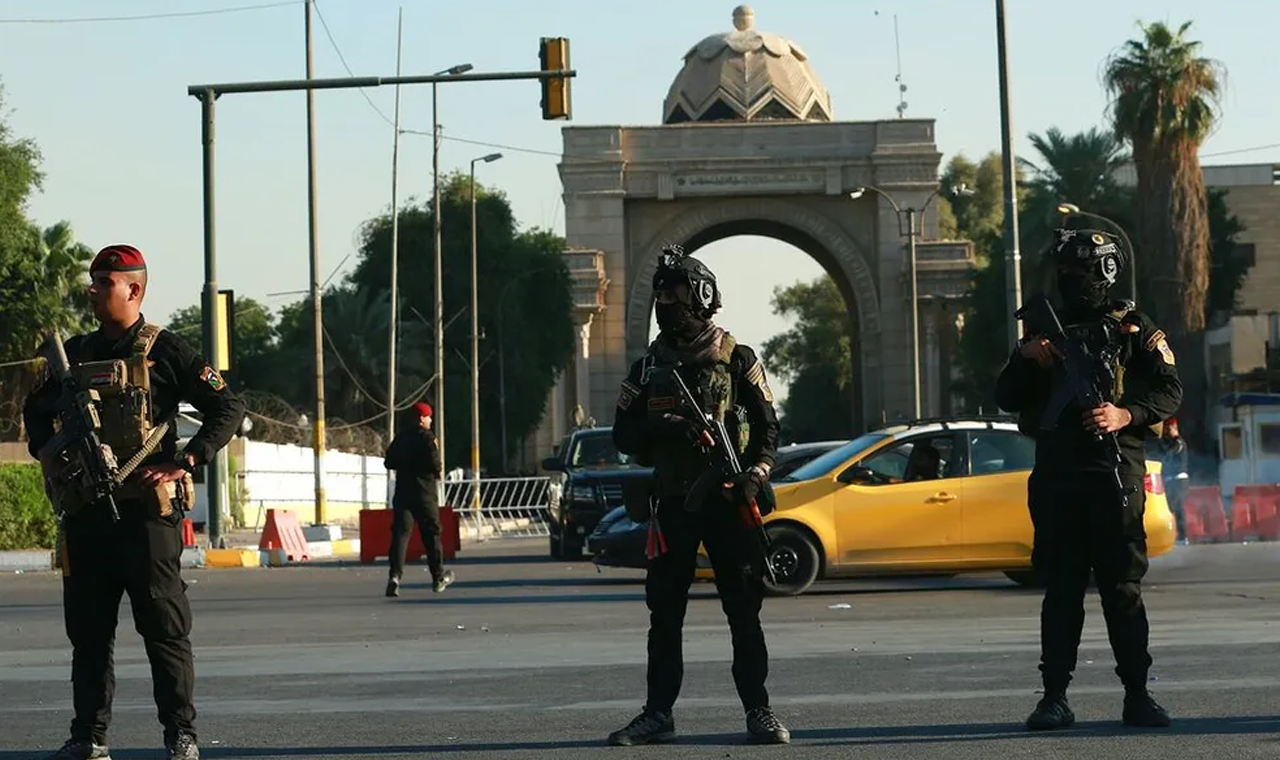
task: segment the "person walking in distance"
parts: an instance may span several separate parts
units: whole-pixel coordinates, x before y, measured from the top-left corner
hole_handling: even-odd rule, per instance
[[[1111,233],[1086,229],[1059,229],[1051,256],[1056,265],[1058,289],[1063,299],[1061,318],[1067,338],[1086,348],[1096,366],[1081,368],[1098,381],[1104,402],[1095,408],[1082,408],[1072,399],[1064,406],[1052,430],[1044,429],[1042,417],[1063,378],[1060,353],[1045,335],[1026,335],[1012,352],[997,379],[996,400],[1001,409],[1019,414],[1020,430],[1035,438],[1035,463],[1028,481],[1028,504],[1033,527],[1032,564],[1045,589],[1041,613],[1041,671],[1045,694],[1027,720],[1029,730],[1063,729],[1075,723],[1065,694],[1076,665],[1085,614],[1083,603],[1092,570],[1098,589],[1118,675],[1125,688],[1122,719],[1126,725],[1151,728],[1171,725],[1168,713],[1148,694],[1149,624],[1140,586],[1149,565],[1144,524],[1146,442],[1152,428],[1175,414],[1183,393],[1173,354],[1162,331],[1130,301],[1109,301],[1108,294],[1128,258]],[[1109,435],[1115,434],[1120,462],[1107,444]]]
[[[652,548],[646,574],[646,601],[649,611],[647,699],[641,714],[607,738],[610,745],[632,745],[669,741],[676,735],[672,711],[683,679],[682,630],[700,542],[704,544],[714,569],[716,586],[732,635],[733,659],[732,673],[745,714],[748,737],[758,743],[789,743],[791,734],[772,711],[765,683],[768,671],[768,652],[759,617],[764,593],[764,553],[756,523],[743,521],[743,512],[767,486],[779,436],[779,426],[762,363],[751,348],[739,343],[711,320],[722,304],[715,277],[702,262],[686,255],[677,245],[664,248],[653,280],[659,333],[644,357],[634,363],[621,386],[612,435],[619,451],[654,469],[654,491],[628,497],[627,511],[649,518]],[[725,423],[728,439],[745,468],[732,482],[691,499],[695,484],[707,475],[712,465],[708,447],[718,445],[693,422],[698,412],[689,405],[675,377],[677,371],[703,412]]]
[[[169,760],[198,760],[193,692],[195,676],[191,642],[192,614],[181,573],[183,517],[194,504],[192,471],[208,462],[229,442],[243,421],[245,405],[208,362],[174,333],[146,321],[140,310],[149,284],[143,253],[131,245],[112,245],[102,249],[90,264],[88,293],[98,329],[66,340],[64,348],[72,375],[81,388],[95,391],[100,438],[121,465],[160,441],[113,494],[119,519],[101,502],[88,499],[63,475],[76,471],[62,451],[54,450],[56,409],[63,396],[59,383],[49,376],[23,404],[31,454],[41,461],[49,494],[62,523],[61,563],[66,629],[73,650],[71,674],[74,709],[70,739],[47,760],[109,759],[106,737],[111,720],[115,682],[113,652],[121,597],[128,593],[135,627],[143,639],[153,678],[153,691]],[[178,452],[176,427],[169,425],[184,400],[202,413],[201,427]]]
[[[1189,484],[1188,461],[1188,451],[1184,440],[1180,435],[1177,420],[1172,418],[1165,423],[1160,442],[1160,456],[1162,463],[1162,478],[1171,510],[1175,515],[1178,537],[1181,542],[1186,542],[1185,499]]]
[[[442,474],[442,462],[436,437],[432,431],[432,407],[424,401],[412,406],[416,424],[397,434],[385,453],[384,462],[386,469],[397,473],[392,504],[393,509],[388,579],[385,595],[389,597],[399,596],[407,550],[413,527],[416,521],[426,552],[434,590],[437,594],[454,582],[454,572],[443,568],[442,531],[438,489]]]

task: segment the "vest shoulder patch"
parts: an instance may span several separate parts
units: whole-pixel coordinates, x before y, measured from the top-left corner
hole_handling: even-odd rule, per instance
[[[626,411],[640,394],[640,388],[629,381],[623,381],[621,388],[617,405],[619,409]]]
[[[762,361],[758,358],[751,367],[746,372],[745,377],[750,384],[759,388],[764,398],[767,402],[772,403],[773,399],[772,393],[767,381]]]
[[[221,378],[220,374],[209,365],[205,364],[199,374],[200,381],[209,385],[215,392],[219,392],[226,387],[225,381]]]

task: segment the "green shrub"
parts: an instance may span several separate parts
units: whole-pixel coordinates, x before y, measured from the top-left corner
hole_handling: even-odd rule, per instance
[[[0,550],[29,549],[52,549],[56,539],[57,527],[52,508],[45,494],[41,470],[38,464],[0,464]]]

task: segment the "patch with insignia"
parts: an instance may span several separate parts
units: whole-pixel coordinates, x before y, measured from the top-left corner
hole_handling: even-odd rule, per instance
[[[207,383],[215,392],[220,391],[226,387],[226,383],[221,377],[218,372],[208,365],[205,365],[199,375],[201,382]]]
[[[624,411],[628,409],[633,402],[639,395],[640,391],[636,386],[628,381],[624,381],[622,384],[619,397],[617,404],[618,408]]]
[[[1149,351],[1157,351],[1161,356],[1164,362],[1172,367],[1176,365],[1174,354],[1168,344],[1166,334],[1161,330],[1156,330],[1148,339],[1146,343],[1146,349]]]
[[[655,397],[648,399],[648,410],[654,410],[675,409],[675,397]]]
[[[765,400],[770,403],[773,403],[773,398],[771,390],[767,382],[762,362],[758,359],[747,372],[746,377],[749,383],[756,386],[760,389]]]

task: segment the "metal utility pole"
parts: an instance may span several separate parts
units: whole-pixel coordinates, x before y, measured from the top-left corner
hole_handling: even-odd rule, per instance
[[[1004,238],[1006,273],[1007,344],[1012,347],[1019,339],[1019,324],[1014,315],[1022,304],[1019,240],[1017,210],[1015,161],[1012,138],[1012,127],[1009,101],[1008,56],[1006,40],[1005,0],[996,0],[997,41],[998,53],[1002,154],[1004,194]]]
[[[909,207],[905,210],[907,216],[909,248],[909,267],[911,310],[911,324],[913,371],[914,419],[918,420],[922,418],[921,386],[922,382],[920,361],[919,328],[919,304],[917,266],[916,221],[916,208]]]
[[[324,460],[325,448],[325,404],[322,306],[318,236],[315,155],[314,89],[307,89],[308,200],[310,268],[313,323],[314,383],[315,402],[313,426],[314,477],[315,499],[314,525],[325,525],[327,513],[324,482],[325,476]],[[309,82],[313,79],[312,8],[314,0],[305,0],[306,77]]]
[[[559,80],[577,76],[573,69],[551,69],[547,70],[470,74],[447,77],[436,75],[421,75],[386,77],[379,76],[216,83],[188,85],[186,94],[200,99],[202,106],[202,132],[205,278],[202,315],[205,349],[209,357],[214,357],[221,340],[221,328],[214,316],[217,299],[214,198],[213,191],[214,151],[214,101],[221,95],[230,94],[295,91],[306,90],[310,107],[312,92],[319,89],[347,89],[406,84],[435,84],[442,81],[467,81]],[[317,337],[317,378],[323,377],[322,361],[319,286],[316,243],[315,186],[314,162],[309,173],[311,189],[312,292],[314,296]],[[324,520],[324,496],[320,454],[323,444],[323,384],[319,382],[317,428],[316,514],[319,522]],[[210,519],[216,522],[227,499],[220,485],[222,481],[211,468],[209,477]],[[309,143],[313,149],[312,109],[308,107]],[[307,4],[307,37],[310,42],[310,0]],[[219,525],[210,525],[211,541],[218,535]],[[311,47],[308,43],[308,75],[311,68]],[[225,456],[225,452],[218,452],[214,461]]]
[[[393,125],[393,150],[391,180],[392,223],[390,277],[390,318],[388,364],[387,440],[389,444],[395,435],[397,355],[398,301],[398,249],[399,227],[398,188],[398,150],[400,135],[400,84],[395,86],[395,101]],[[397,60],[396,77],[401,76],[403,8],[398,12],[397,40]],[[393,473],[389,473],[387,492],[387,506],[390,507],[394,489]]]
[[[434,323],[435,363],[434,424],[443,473],[447,473],[445,437],[444,395],[445,391],[443,274],[442,231],[442,217],[439,176],[439,156],[441,137],[438,115],[438,84],[432,81],[432,156],[433,178],[434,292],[435,308]],[[437,72],[433,76],[447,75],[454,76],[464,74],[473,68],[472,64],[465,63]],[[443,491],[440,495],[443,505]]]
[[[215,255],[214,200],[214,107],[217,96],[215,91],[207,89],[197,93],[201,100],[202,111],[203,175],[203,193],[205,280],[202,305],[204,354],[210,362],[215,361],[225,336],[221,335],[225,325],[216,316],[218,290]],[[224,487],[227,455],[225,448],[218,448],[211,461],[205,463],[208,509],[206,528],[211,548],[225,548],[222,532],[222,517],[228,501]]]
[[[471,373],[472,377],[471,418],[472,443],[471,447],[472,489],[473,508],[476,516],[478,529],[482,524],[482,508],[480,488],[480,431],[479,400],[479,345],[477,209],[475,179],[475,167],[477,162],[488,163],[502,158],[502,153],[493,153],[470,161],[471,245]]]

